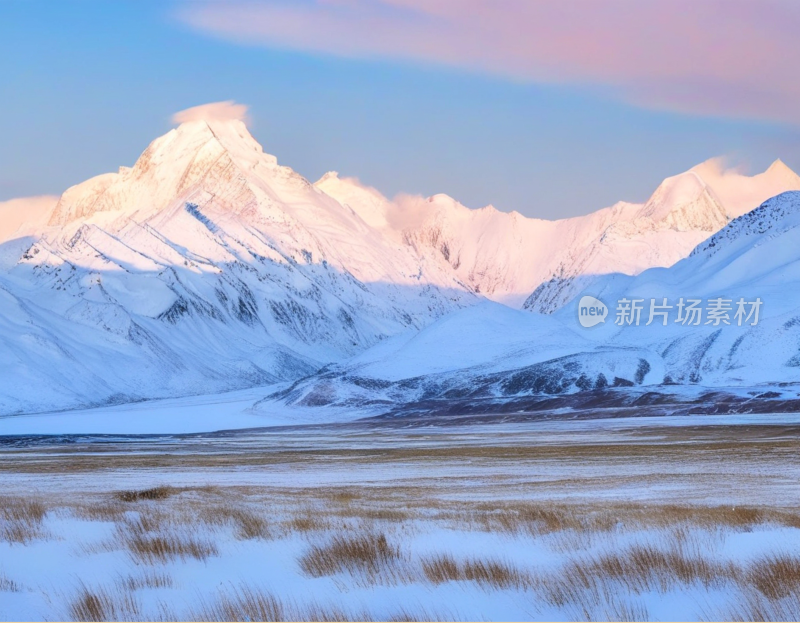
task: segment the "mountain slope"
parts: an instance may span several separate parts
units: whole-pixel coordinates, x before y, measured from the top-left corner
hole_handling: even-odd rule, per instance
[[[0,252],[7,259],[0,283],[6,317],[0,335],[5,347],[0,395],[0,413],[26,411],[231,389],[297,378],[326,363],[352,355],[390,335],[425,324],[476,299],[443,264],[416,257],[411,248],[387,240],[355,214],[262,151],[241,122],[192,121],[154,141],[132,167],[94,178],[65,191],[39,235],[5,241]]]
[[[797,408],[800,361],[800,192],[785,192],[736,219],[700,245],[688,257],[669,268],[652,268],[636,276],[617,274],[598,278],[591,293],[610,306],[607,322],[585,330],[578,322],[578,304],[575,300],[552,315],[531,314],[488,302],[448,315],[421,331],[394,337],[341,364],[327,368],[276,393],[260,406],[266,410],[275,400],[292,406],[379,407],[384,412],[489,412],[500,409],[532,408],[541,403],[551,409],[581,403],[573,398],[554,405],[546,400],[547,396],[588,394],[600,401],[597,393],[612,387],[627,388],[629,398],[602,396],[602,400],[617,400],[617,406],[632,406],[641,396],[644,405],[683,400],[676,385],[723,389],[736,397],[732,408],[748,410],[747,402],[764,389],[737,398],[736,389],[768,385],[768,399],[794,400],[792,408]],[[705,310],[709,300],[722,297],[730,301],[729,324],[711,322],[704,316],[697,327],[676,322],[679,299],[699,298]],[[617,300],[642,299],[644,309],[639,325],[615,325]],[[735,320],[738,299],[762,302],[757,323]],[[647,324],[651,298],[662,304],[665,297],[673,309],[665,327],[658,316],[655,323]]]
[[[595,339],[618,344],[646,346],[662,357],[666,382],[704,384],[721,386],[754,383],[797,383],[800,364],[800,254],[800,192],[787,192],[771,199],[758,208],[736,219],[696,248],[689,257],[670,268],[648,270],[635,277],[616,275],[604,277],[593,285],[592,294],[609,304],[610,320],[589,332]],[[657,323],[649,326],[617,326],[613,321],[617,301],[624,297],[644,299],[647,310],[651,297],[675,305],[680,299],[699,298],[705,310],[709,300],[721,297],[730,301],[729,324],[708,323],[704,315],[700,325],[689,327],[676,322],[677,309],[672,310],[672,320],[665,326]],[[739,327],[735,315],[740,298],[747,302],[762,300],[757,326],[743,320]],[[566,323],[577,317],[577,306],[574,301],[555,315]],[[750,313],[749,304],[743,311]]]

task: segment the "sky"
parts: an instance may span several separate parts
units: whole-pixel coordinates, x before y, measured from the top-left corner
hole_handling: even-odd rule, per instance
[[[151,140],[171,129],[175,112],[205,103],[232,100],[247,107],[250,130],[268,152],[312,181],[331,169],[375,187],[387,195],[447,193],[471,208],[487,205],[540,218],[559,218],[587,213],[622,200],[645,201],[661,180],[718,155],[734,166],[756,173],[778,158],[800,171],[800,4],[791,0],[409,0],[183,1],[1,0],[0,9],[0,201],[26,195],[55,194],[94,175],[131,165]]]

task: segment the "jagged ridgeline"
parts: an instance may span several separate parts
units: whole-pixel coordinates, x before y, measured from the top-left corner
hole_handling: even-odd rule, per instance
[[[775,193],[800,186],[800,179],[779,161],[759,176],[723,175],[709,163],[665,181],[646,204],[622,203],[583,217],[547,222],[487,208],[472,211],[445,195],[391,201],[355,180],[329,173],[314,185],[264,152],[241,121],[232,121],[188,121],[150,144],[134,165],[69,188],[52,206],[40,199],[4,220],[0,248],[0,337],[4,346],[0,363],[0,414],[17,413],[221,391],[299,379],[357,363],[359,356],[409,338],[432,326],[489,299],[557,316],[581,289],[610,273],[636,274],[651,266],[670,266],[733,219]],[[520,375],[545,392],[597,383],[601,373],[609,384],[635,381],[640,359],[650,363],[653,379],[664,368],[650,351],[634,356],[631,370],[618,375],[597,362],[576,364],[575,372],[559,376],[543,361],[593,350],[556,319],[547,326],[538,314],[524,313],[522,334],[502,320],[508,308],[497,304],[472,332],[482,339],[472,344],[482,359],[458,349],[443,353],[451,369],[490,362],[485,344],[507,329],[513,348],[533,354],[522,363],[548,370],[545,376]],[[473,391],[508,393],[509,382],[496,377],[496,364]],[[401,397],[394,384],[404,379],[373,376],[368,386]],[[444,383],[405,380],[407,386],[441,387],[441,393],[470,391]],[[408,380],[429,374],[426,366],[399,367]],[[549,351],[539,331],[554,331],[558,338]]]

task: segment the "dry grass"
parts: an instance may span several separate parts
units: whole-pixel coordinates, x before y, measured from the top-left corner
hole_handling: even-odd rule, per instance
[[[315,602],[300,604],[280,599],[270,592],[247,586],[241,586],[227,592],[223,592],[212,602],[202,601],[199,607],[191,611],[188,618],[195,621],[307,621],[330,622],[365,621],[433,621],[446,620],[425,610],[413,611],[404,607],[387,617],[377,617],[367,611],[352,611],[335,604],[320,604]]]
[[[195,535],[191,525],[172,525],[160,515],[141,515],[134,519],[127,519],[117,526],[118,540],[125,544],[135,561],[150,564],[164,563],[176,559],[186,560],[191,558],[204,561],[210,557],[218,555],[218,549],[215,543],[207,537],[200,537]]]
[[[294,515],[288,522],[288,526],[290,530],[301,533],[318,532],[328,530],[331,526],[331,522],[319,513],[315,513],[308,511]]]
[[[135,621],[142,620],[140,603],[130,592],[123,590],[112,592],[106,589],[90,589],[84,585],[80,589],[78,593],[69,606],[69,614],[73,620],[98,622],[107,621]]]
[[[733,621],[759,621],[768,622],[800,621],[800,595],[796,594],[784,599],[778,600],[769,599],[759,592],[745,591],[735,603],[719,612],[713,613],[704,617],[705,620],[714,621],[728,620]]]
[[[390,544],[384,533],[364,533],[356,536],[336,535],[325,545],[313,545],[301,558],[299,562],[304,573],[313,577],[332,575],[342,572],[376,574],[402,559],[399,548]]]
[[[340,488],[332,488],[327,494],[327,498],[332,502],[340,504],[349,504],[360,497],[360,491],[354,488]]]
[[[638,545],[620,553],[607,553],[586,564],[576,564],[570,571],[578,576],[589,577],[594,576],[618,581],[634,592],[638,593],[653,590],[664,592],[676,584],[691,584],[697,582],[707,588],[720,586],[727,581],[738,577],[738,567],[723,564],[710,560],[699,555],[688,557],[678,551],[665,551],[650,545]]]
[[[627,598],[619,598],[611,599],[607,605],[599,611],[599,616],[590,616],[595,613],[587,613],[591,615],[582,617],[587,620],[630,622],[638,622],[651,620],[646,604],[628,596],[624,596]]]
[[[512,566],[500,561],[492,560],[469,559],[463,562],[457,562],[453,556],[448,554],[441,554],[421,560],[424,577],[433,584],[439,584],[450,581],[468,581],[475,582],[481,585],[498,589],[513,588],[521,589],[531,585],[532,581],[529,575]]]
[[[578,608],[576,618],[591,619],[598,617],[595,613],[608,611],[609,607],[621,617],[625,614],[624,607],[627,602],[618,598],[654,591],[664,593],[678,586],[685,586],[697,583],[706,588],[720,588],[727,583],[733,585],[741,579],[741,570],[733,564],[723,564],[698,556],[687,557],[677,550],[665,551],[650,545],[636,545],[620,552],[611,552],[597,556],[572,561],[564,566],[560,574],[537,577],[536,588],[546,602],[557,607]],[[636,609],[628,613],[634,619],[638,617]]]
[[[497,513],[485,515],[489,530],[515,534],[522,532],[538,535],[567,530],[598,530],[602,528],[593,520],[595,517],[578,509],[565,507],[524,504],[509,508],[499,509]]]
[[[729,609],[706,616],[710,620],[765,621],[799,620],[800,612],[800,558],[788,555],[780,555],[764,558],[744,568],[730,562],[722,563],[698,555],[688,556],[676,549],[665,551],[649,545],[638,545],[618,553],[609,553],[567,564],[559,575],[537,576],[535,587],[547,603],[572,611],[574,618],[589,620],[643,620],[647,618],[647,608],[635,600],[635,595],[652,591],[663,593],[678,587],[698,584],[706,589],[724,589],[738,591],[740,596]]]
[[[457,620],[459,619],[450,615],[444,616],[436,612],[431,612],[423,608],[416,610],[411,610],[402,605],[401,608],[388,617],[385,621],[394,622],[419,622],[442,621],[449,621]]]
[[[173,533],[167,534],[141,536],[137,535],[128,540],[128,547],[136,561],[152,564],[163,563],[175,559],[185,560],[191,558],[204,561],[210,557],[218,555],[218,549],[214,543],[206,539],[201,539],[184,534]]]
[[[304,621],[337,622],[374,620],[366,612],[357,613],[349,612],[340,606],[312,603],[300,606],[292,602],[287,602],[277,597],[268,591],[256,589],[248,586],[242,586],[229,592],[222,592],[214,602],[201,602],[200,607],[192,611],[189,618],[195,621],[261,621],[265,622],[286,621]]]
[[[247,586],[243,586],[228,593],[221,593],[214,602],[201,602],[200,607],[191,613],[190,618],[195,621],[256,621],[271,622],[288,620],[286,609],[282,601],[267,591],[260,591]]]
[[[55,495],[44,503],[34,498],[0,496],[0,537],[25,543],[41,534],[44,522],[52,532],[60,525],[53,520],[63,515],[115,523],[117,531],[99,547],[91,538],[73,549],[83,555],[123,550],[141,567],[133,571],[126,569],[105,589],[82,589],[69,606],[71,615],[84,620],[115,618],[192,618],[202,620],[326,620],[371,619],[375,613],[355,612],[336,604],[295,604],[259,590],[244,588],[226,592],[188,613],[170,610],[175,580],[158,566],[177,560],[208,560],[233,539],[297,539],[297,532],[310,544],[298,561],[301,573],[314,578],[329,577],[326,584],[346,593],[356,587],[418,582],[426,592],[436,596],[437,586],[451,581],[472,583],[472,590],[530,591],[527,596],[550,605],[559,616],[590,620],[640,620],[648,618],[645,593],[670,593],[665,599],[690,586],[696,594],[717,589],[730,598],[731,609],[712,618],[751,620],[796,619],[800,611],[800,558],[787,554],[762,559],[746,567],[724,562],[731,549],[723,546],[732,532],[781,526],[800,526],[798,509],[620,503],[524,502],[513,497],[531,494],[526,482],[512,492],[501,482],[496,490],[466,491],[459,480],[433,487],[427,478],[418,486],[408,483],[349,487],[331,491],[286,487],[160,487],[130,491]],[[523,548],[545,548],[564,565],[538,572],[533,563],[519,566],[476,555],[470,533],[478,530],[493,533],[492,539]],[[455,553],[416,559],[404,539],[420,532],[451,530],[463,534],[464,546]],[[137,590],[164,589],[165,604],[148,603],[147,612],[138,611]],[[414,608],[393,613],[381,610],[379,618],[410,620],[439,618]],[[661,545],[629,545],[639,539]],[[268,547],[272,544],[252,543],[246,547]]]
[[[199,518],[207,524],[216,526],[233,525],[236,537],[243,540],[256,539],[268,539],[272,537],[267,519],[241,503],[239,506],[221,505],[204,506],[200,511]]]
[[[686,525],[696,528],[718,529],[722,527],[738,530],[748,530],[757,525],[772,524],[800,528],[800,513],[795,510],[762,509],[742,506],[647,505],[620,503],[600,507],[593,505],[547,503],[484,503],[475,505],[469,511],[449,512],[449,517],[455,525],[514,535],[527,534],[535,536],[568,531],[579,533],[604,533],[623,530],[630,531],[652,528],[662,528]]]
[[[175,585],[173,578],[165,572],[158,572],[154,570],[147,570],[138,575],[129,575],[125,577],[120,577],[116,584],[128,591],[134,591],[143,589],[162,588],[173,588]]]
[[[165,499],[177,493],[177,490],[168,486],[159,486],[142,490],[136,490],[120,491],[116,493],[116,497],[121,501],[130,503],[145,500],[156,501]]]
[[[97,503],[84,503],[74,506],[72,510],[74,516],[80,519],[95,521],[116,522],[121,520],[129,509],[126,504],[115,498],[113,501],[104,501]]]
[[[5,496],[0,498],[0,539],[13,543],[20,543],[24,544],[43,536],[43,522],[48,510],[43,503],[35,499]]]
[[[20,592],[22,589],[20,585],[16,582],[8,578],[4,573],[0,573],[0,592]]]
[[[781,554],[760,559],[748,568],[746,579],[751,584],[767,598],[773,600],[778,600],[791,596],[800,600],[800,557]]]

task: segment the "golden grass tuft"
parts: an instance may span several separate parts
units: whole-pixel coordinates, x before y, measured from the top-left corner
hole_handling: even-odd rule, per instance
[[[43,535],[43,522],[48,510],[43,503],[36,499],[2,496],[0,500],[0,539],[13,543],[27,543]]]
[[[745,591],[734,603],[721,611],[704,617],[705,620],[714,621],[728,620],[733,621],[773,622],[800,621],[800,596],[796,593],[786,598],[778,600],[771,599],[756,591]]]
[[[130,503],[145,500],[156,501],[165,499],[179,492],[172,487],[166,486],[158,486],[142,490],[134,490],[120,491],[116,493],[116,497],[121,501]]]
[[[120,577],[117,584],[126,590],[133,591],[144,589],[163,588],[173,588],[175,585],[173,578],[167,572],[160,572],[153,570],[147,570],[138,575],[129,575],[125,577]]]
[[[330,521],[324,517],[310,512],[307,512],[299,514],[293,515],[289,521],[288,526],[292,531],[301,533],[318,532],[326,530],[330,527]]]
[[[500,561],[494,560],[469,559],[460,563],[450,554],[440,554],[422,560],[422,568],[426,579],[433,584],[439,584],[449,581],[471,581],[484,586],[498,589],[513,588],[524,588],[531,584],[530,577],[515,567]]]
[[[710,560],[699,555],[687,556],[678,551],[665,551],[650,545],[637,545],[619,553],[608,553],[600,556],[583,567],[579,565],[575,572],[589,574],[619,581],[635,592],[642,592],[655,589],[664,592],[677,583],[690,584],[698,581],[706,588],[719,586],[729,579],[735,579],[737,575],[737,567]]]
[[[190,619],[196,621],[251,621],[272,622],[297,619],[289,617],[283,602],[270,592],[257,590],[247,586],[242,586],[229,593],[222,593],[212,602],[202,601],[199,607],[191,612]]]
[[[137,621],[142,619],[140,604],[131,593],[123,590],[113,592],[107,589],[91,589],[82,584],[78,593],[69,606],[69,612],[72,619],[78,621],[102,622],[107,621]]]
[[[244,585],[225,592],[221,592],[213,602],[202,600],[199,606],[191,611],[188,619],[196,621],[262,621],[266,622],[285,621],[301,621],[334,622],[387,620],[392,621],[436,621],[441,619],[424,611],[414,612],[404,607],[388,618],[378,618],[368,611],[350,611],[337,604],[321,604],[314,602],[303,604],[283,600],[268,591]]]
[[[589,618],[591,613],[607,604],[610,596],[628,593],[639,594],[652,591],[663,593],[676,586],[698,583],[707,588],[720,588],[727,583],[735,583],[741,580],[741,569],[732,563],[720,563],[698,555],[688,556],[677,550],[664,551],[651,545],[636,545],[618,552],[609,552],[600,555],[572,561],[564,566],[560,574],[538,576],[536,587],[547,603],[558,607],[581,606],[580,618]],[[616,606],[620,616],[624,614],[620,609],[624,604],[619,602]]]
[[[207,524],[216,526],[233,525],[237,538],[244,540],[257,539],[267,539],[272,537],[266,518],[243,505],[234,507],[218,505],[212,505],[202,509],[199,517]]]
[[[111,501],[105,501],[93,504],[89,503],[85,503],[74,506],[72,511],[75,517],[86,520],[95,521],[116,522],[121,520],[129,509],[117,498]]]
[[[356,536],[336,535],[327,543],[323,545],[313,545],[300,559],[300,566],[304,573],[313,577],[327,576],[346,571],[352,573],[365,573],[375,574],[401,559],[399,548],[390,544],[384,533],[365,533]]]
[[[183,534],[172,533],[149,536],[135,535],[128,540],[128,547],[134,557],[138,561],[150,564],[163,563],[177,558],[183,560],[191,558],[204,561],[210,557],[218,555],[218,550],[215,544],[211,541]]]
[[[127,519],[118,525],[117,535],[130,552],[135,561],[150,564],[162,563],[176,559],[186,560],[191,558],[203,561],[219,553],[216,544],[208,538],[196,536],[190,524],[178,524],[173,522],[171,517],[160,514],[141,514],[134,519]]]
[[[265,622],[286,621],[306,621],[329,622],[364,621],[373,620],[367,612],[352,613],[336,605],[323,605],[311,603],[300,606],[292,602],[286,602],[277,597],[269,591],[258,589],[244,585],[227,592],[222,592],[213,602],[201,601],[200,606],[192,611],[189,618],[195,621],[261,621]]]
[[[747,581],[768,598],[774,600],[782,599],[789,596],[800,598],[800,557],[784,554],[762,558],[751,565],[747,572]]]

